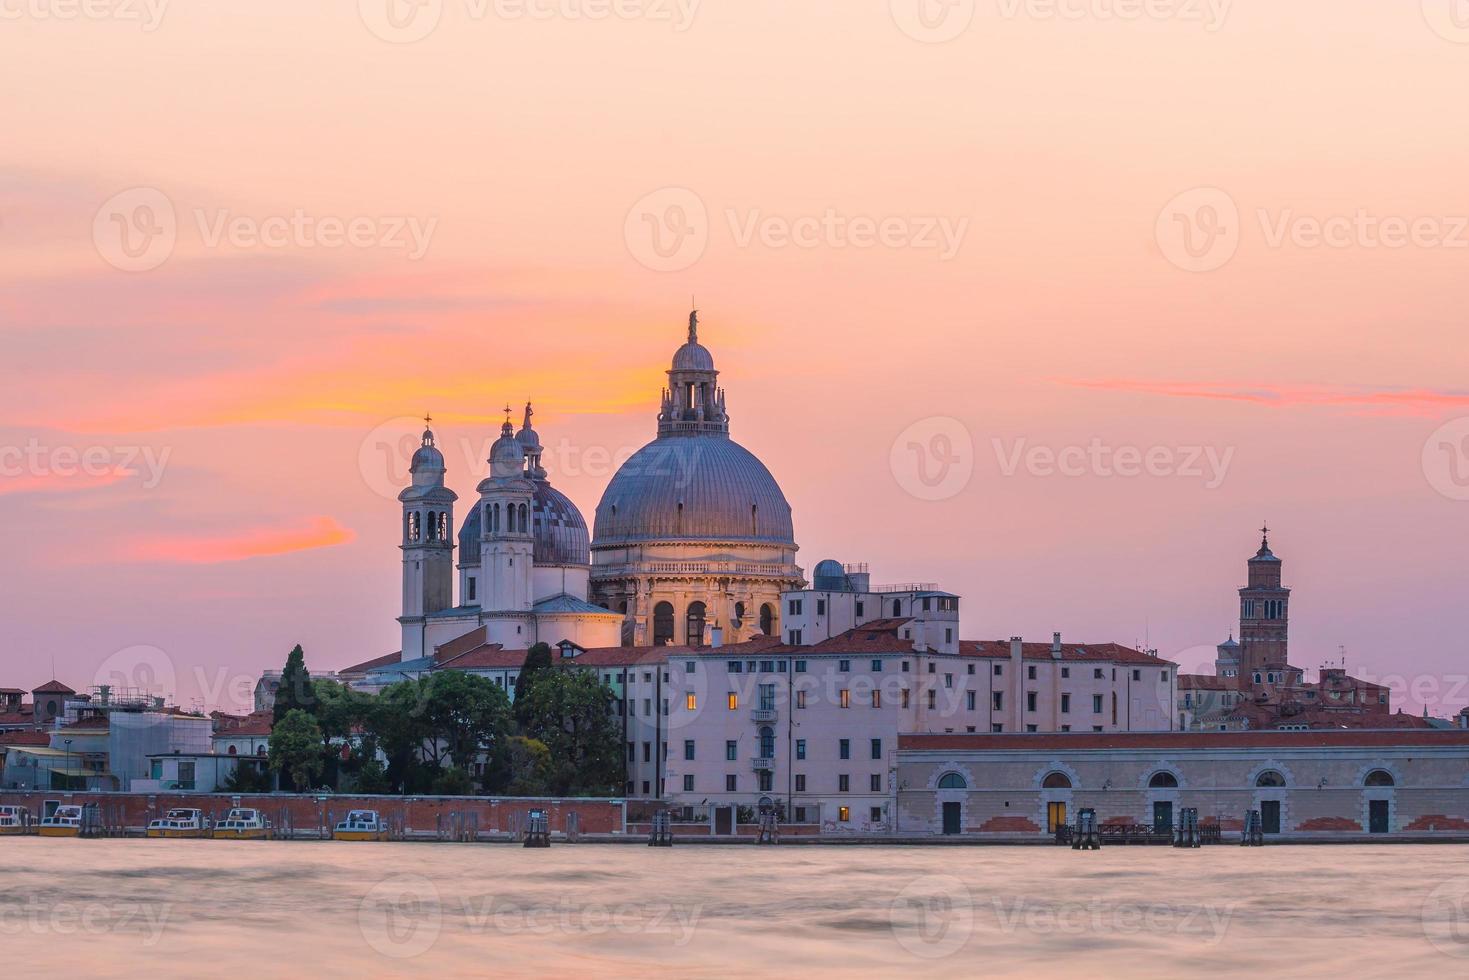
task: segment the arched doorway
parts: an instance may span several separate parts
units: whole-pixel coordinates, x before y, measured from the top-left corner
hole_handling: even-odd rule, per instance
[[[654,609],[653,638],[653,646],[666,645],[672,643],[674,636],[674,609],[671,603],[664,601],[657,604]]]
[[[699,646],[703,645],[706,610],[706,605],[700,601],[695,601],[688,606],[686,620],[686,644],[693,646]]]
[[[759,617],[760,630],[763,635],[769,636],[774,635],[774,611],[771,605],[767,603],[761,605]]]

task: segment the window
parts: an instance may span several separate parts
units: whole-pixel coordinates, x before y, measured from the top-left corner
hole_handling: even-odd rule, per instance
[[[882,808],[879,806],[874,806],[870,808],[870,822],[875,823],[882,823]]]
[[[1169,673],[1166,669],[1160,672],[1160,680],[1166,682],[1169,678]]]
[[[839,739],[839,758],[845,760],[850,759],[850,739]]]
[[[1057,771],[1053,771],[1045,776],[1042,783],[1042,788],[1047,789],[1068,789],[1072,787],[1072,783],[1069,777],[1065,773]]]
[[[730,711],[738,710],[738,697],[737,693],[732,692],[727,695],[727,706]]]
[[[936,665],[933,661],[927,664],[928,669],[928,673],[932,674],[936,673]]]
[[[695,760],[695,740],[684,740],[684,760]]]
[[[806,672],[807,668],[807,662],[804,660],[796,660],[795,663],[794,668],[796,672]]]
[[[1069,679],[1070,675],[1070,667],[1061,667],[1061,677],[1064,679]]]
[[[795,756],[797,760],[806,760],[806,741],[803,739],[798,739],[795,743]]]
[[[806,707],[806,693],[804,690],[796,691],[796,708],[803,709]]]
[[[1133,681],[1137,682],[1141,680],[1141,671],[1138,669],[1134,669],[1132,672],[1132,677]]]
[[[838,792],[846,793],[850,791],[850,779],[848,774],[839,774],[838,779]]]
[[[1004,729],[1003,724],[999,723],[992,723],[991,728],[991,733],[1001,733]]]
[[[838,808],[839,821],[844,822],[850,822],[850,808],[846,806],[843,806]]]
[[[967,789],[967,784],[963,776],[956,772],[947,772],[938,780],[937,789]]]
[[[905,660],[901,662],[901,671],[907,673],[910,669],[910,665],[909,661]]]
[[[910,697],[911,693],[909,689],[903,688],[900,693],[901,701],[901,707],[906,708],[910,707]]]
[[[795,807],[795,823],[804,823],[806,820],[806,807]]]
[[[846,689],[839,690],[839,704],[841,708],[850,708],[850,691]]]
[[[759,754],[761,759],[773,759],[775,754],[775,737],[773,728],[769,726],[762,726],[759,731]]]
[[[1100,668],[1094,668],[1094,679],[1103,679],[1103,670]]]
[[[797,599],[788,600],[788,614],[793,615],[799,615],[802,610],[802,600]]]
[[[882,665],[883,663],[881,659],[873,659],[871,662],[871,671],[874,673],[878,673],[882,672]]]
[[[770,792],[773,788],[773,773],[769,770],[762,770],[757,773],[757,778],[758,790],[762,792]]]
[[[825,615],[826,611],[826,600],[818,597],[816,604],[816,612],[818,616]]]
[[[686,792],[692,792],[694,789],[694,775],[683,775],[683,790]]]
[[[998,663],[993,665],[992,674],[997,677],[1003,676],[1003,665]]]
[[[883,758],[882,747],[882,740],[879,738],[872,738],[870,742],[871,758],[875,760],[879,760]]]
[[[871,774],[869,783],[871,792],[878,793],[882,791],[882,778],[880,774]]]
[[[1395,778],[1388,772],[1381,769],[1377,769],[1368,773],[1364,780],[1364,786],[1371,787],[1390,787],[1395,786]]]
[[[733,792],[737,791],[737,776],[734,774],[726,774],[726,792]]]
[[[1102,713],[1103,709],[1103,696],[1098,694],[1092,696],[1092,709],[1093,713]]]
[[[1148,784],[1150,788],[1177,788],[1179,784],[1176,776],[1169,772],[1164,771],[1155,773],[1150,779]]]
[[[792,645],[801,645],[803,641],[802,631],[793,629],[789,631],[788,642]]]
[[[927,707],[932,710],[936,708],[936,691],[932,689],[927,691]]]
[[[690,674],[695,673],[695,661],[684,661],[684,672]]]
[[[1003,692],[995,691],[992,694],[992,710],[997,711],[1003,711]]]
[[[1038,732],[1038,726],[1034,724],[1026,724],[1026,733],[1034,733]]]
[[[1037,668],[1034,664],[1027,667],[1027,678],[1031,680],[1037,679]]]
[[[697,699],[695,693],[688,693],[686,696],[686,709],[690,711],[697,710]]]
[[[839,672],[846,673],[851,671],[851,661],[847,659],[840,659],[838,668]]]
[[[726,740],[726,757],[727,761],[736,761],[738,756],[738,742],[735,740]]]
[[[1255,785],[1258,787],[1284,787],[1286,784],[1284,777],[1280,772],[1273,770],[1267,770],[1260,773],[1256,780]]]
[[[652,747],[650,742],[642,742],[643,756],[643,762],[647,763],[652,761],[651,754]]]
[[[636,743],[630,740],[627,744],[627,762],[634,762],[635,760]]]
[[[976,709],[976,692],[972,691],[968,691],[966,694],[966,709],[972,711]]]
[[[758,692],[758,702],[760,710],[767,711],[771,711],[775,710],[775,684],[760,684]]]
[[[468,587],[467,589],[468,593],[467,598],[470,601],[476,601],[477,597],[477,581],[475,576],[469,576],[467,582]]]
[[[1070,713],[1071,694],[1067,693],[1062,693],[1060,701],[1061,701],[1060,708],[1061,713]]]
[[[806,779],[804,774],[798,774],[794,776],[795,784],[795,790],[798,792],[804,792],[806,788]]]
[[[1027,712],[1033,712],[1037,711],[1038,697],[1038,693],[1033,691],[1026,692]]]
[[[741,661],[731,661],[728,665],[728,672],[735,674],[742,673],[743,669],[743,665]]]
[[[944,680],[945,688],[953,688],[953,675],[947,672],[944,676]]]
[[[864,602],[859,600],[855,602],[855,615],[859,620],[864,614]]]

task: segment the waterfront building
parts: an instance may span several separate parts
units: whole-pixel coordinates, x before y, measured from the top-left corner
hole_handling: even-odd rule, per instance
[[[1266,835],[1286,840],[1340,837],[1347,834],[1431,835],[1469,831],[1469,731],[1453,728],[1430,730],[1354,730],[1004,735],[908,734],[899,738],[897,804],[899,833],[1043,837],[1074,818],[1078,808],[1094,808],[1099,822],[1170,830],[1183,807],[1197,808],[1201,822],[1217,824],[1223,831],[1240,831],[1246,810],[1259,810]]]

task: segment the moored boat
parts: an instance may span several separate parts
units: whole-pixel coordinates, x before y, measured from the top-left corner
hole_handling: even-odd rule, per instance
[[[68,804],[58,806],[52,814],[42,819],[38,831],[39,835],[45,837],[80,837],[91,830],[87,816],[87,806]]]
[[[376,810],[351,810],[345,819],[337,823],[333,829],[332,836],[334,840],[347,841],[378,841],[387,839],[387,829]]]
[[[215,824],[212,836],[216,839],[268,839],[271,835],[271,825],[258,810],[251,808],[232,808],[225,816]]]
[[[202,838],[208,836],[209,822],[201,810],[184,808],[169,809],[164,817],[152,820],[147,826],[146,835],[150,838]]]
[[[22,835],[35,832],[31,822],[29,810],[24,806],[0,806],[0,835]]]

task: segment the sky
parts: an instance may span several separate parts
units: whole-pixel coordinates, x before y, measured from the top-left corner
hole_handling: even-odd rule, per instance
[[[120,0],[0,0],[0,535],[0,686],[146,686],[210,707],[244,708],[255,678],[300,642],[312,667],[329,670],[398,650],[398,492],[421,417],[431,411],[460,501],[472,496],[504,407],[533,398],[551,477],[589,517],[616,464],[653,436],[660,386],[693,301],[728,393],[733,436],[767,462],[793,506],[801,561],[865,561],[878,582],[933,581],[962,596],[965,635],[1137,644],[1197,670],[1238,623],[1237,591],[1266,521],[1293,593],[1292,661],[1311,670],[1331,661],[1395,688],[1395,704],[1446,716],[1469,701],[1463,549],[1469,506],[1469,183],[1461,92],[1469,70],[1469,10],[1461,0],[702,0],[260,0],[247,4]]]

